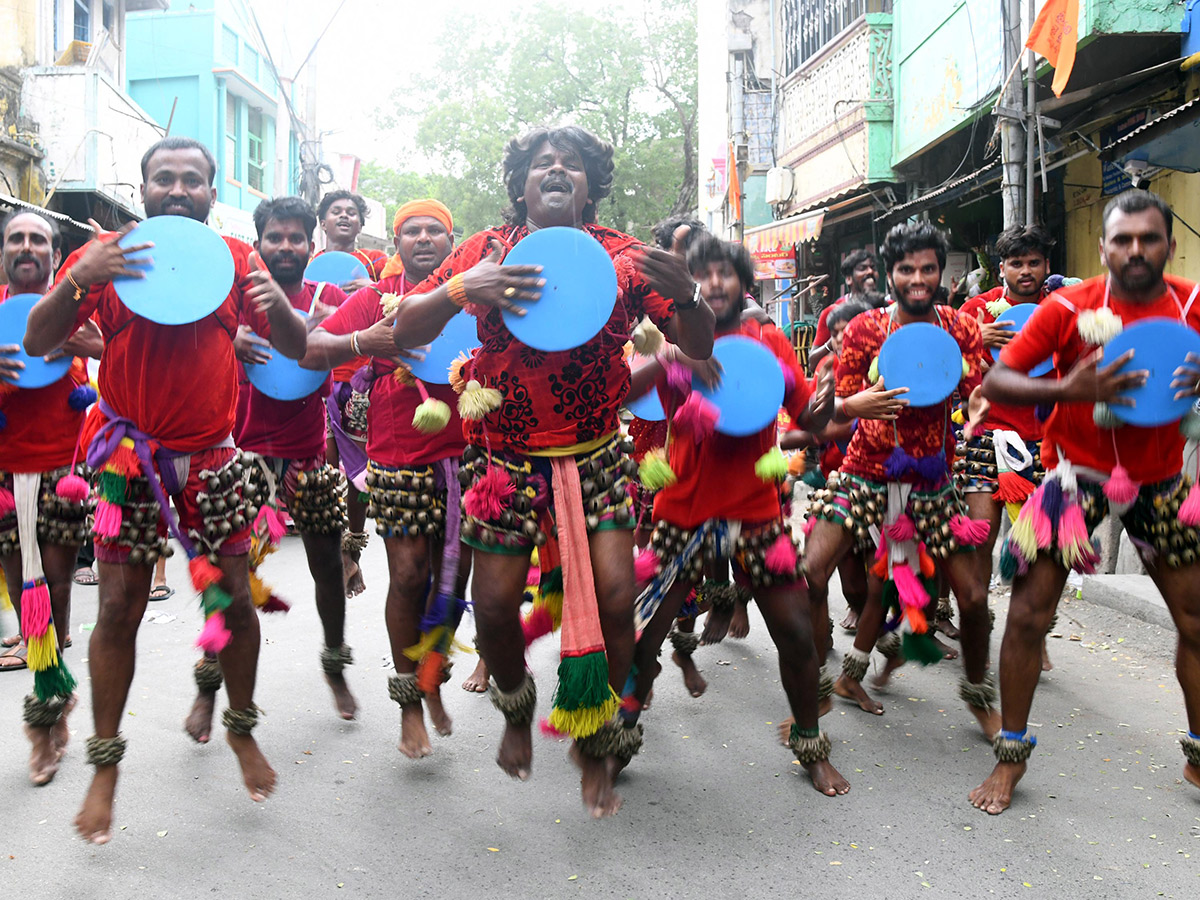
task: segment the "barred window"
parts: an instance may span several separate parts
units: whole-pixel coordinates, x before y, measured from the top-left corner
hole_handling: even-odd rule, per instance
[[[785,0],[782,6],[785,75],[793,72],[818,53],[854,22],[867,13],[892,13],[893,0]]]

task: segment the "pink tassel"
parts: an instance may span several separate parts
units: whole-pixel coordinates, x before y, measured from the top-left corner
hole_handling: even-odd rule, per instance
[[[1067,503],[1064,508],[1058,524],[1058,545],[1060,549],[1072,545],[1083,545],[1090,546],[1090,541],[1082,508],[1077,503]],[[1195,487],[1188,499],[1196,495]],[[1183,520],[1183,508],[1180,512],[1180,519]],[[1196,505],[1200,510],[1200,501]]]
[[[51,600],[48,587],[44,579],[38,579],[23,588],[20,599],[21,611],[21,630],[24,637],[28,638],[39,637],[45,634],[51,618]]]
[[[875,557],[876,561],[886,559],[888,555],[889,545],[888,539],[886,533],[880,534],[880,539],[877,546]]]
[[[785,392],[785,396],[795,388],[796,384],[796,375],[793,369],[781,362],[780,367],[783,375]]]
[[[990,533],[990,523],[986,520],[973,520],[962,514],[953,516],[950,522],[951,532],[959,543],[966,546],[977,547],[985,543]]]
[[[774,574],[791,574],[795,572],[797,562],[795,548],[789,535],[785,533],[781,533],[774,542],[767,552],[765,559],[766,568]]]
[[[530,565],[526,577],[526,587],[533,587],[538,586],[540,582],[541,572],[540,567],[536,565]]]
[[[484,521],[491,521],[499,518],[503,512],[509,499],[515,492],[515,488],[503,468],[490,465],[485,473],[474,486],[463,495],[464,508],[468,515]]]
[[[668,387],[673,391],[683,396],[689,395],[692,390],[692,372],[685,366],[676,362],[667,363],[665,368]]]
[[[15,501],[13,493],[6,489],[0,489],[0,518],[6,517],[15,511]]]
[[[815,527],[817,520],[815,516],[809,516],[802,525],[802,532],[806,538],[810,536]]]
[[[231,638],[231,632],[225,627],[225,619],[223,611],[218,611],[207,617],[203,629],[196,642],[196,646],[208,653],[218,653],[227,646]]]
[[[560,739],[569,737],[568,733],[561,732],[550,723],[548,718],[543,717],[539,723],[539,729],[544,736],[554,739]]]
[[[60,498],[69,502],[79,503],[85,501],[89,492],[89,486],[86,480],[74,474],[69,474],[59,479],[56,488],[56,495]]]
[[[1193,527],[1200,525],[1200,482],[1192,486],[1185,501],[1181,506],[1178,515],[1179,521],[1186,526]]]
[[[522,628],[524,635],[525,647],[529,646],[538,639],[553,632],[553,618],[547,606],[534,606],[522,620]]]
[[[690,433],[695,442],[699,443],[713,434],[720,414],[716,406],[698,393],[692,393],[676,412],[673,419],[674,424],[683,431]]]
[[[264,503],[260,508],[254,523],[254,532],[262,534],[261,528],[265,524],[268,543],[276,546],[286,534],[286,526],[279,512],[269,505]]]
[[[635,580],[639,585],[649,583],[657,574],[660,561],[654,550],[648,546],[635,558]]]
[[[1120,506],[1127,506],[1133,503],[1136,499],[1139,491],[1140,485],[1132,481],[1126,469],[1118,463],[1112,470],[1109,480],[1104,484],[1103,491],[1109,501]]]
[[[929,598],[923,586],[909,567],[907,563],[900,563],[892,567],[892,577],[897,589],[902,607],[906,609],[921,608],[928,604]]]
[[[286,613],[291,609],[290,604],[273,594],[271,594],[266,602],[260,609],[260,613]]]
[[[912,540],[916,535],[915,525],[910,517],[906,514],[902,513],[894,522],[887,526],[885,530],[888,538],[897,543],[903,543]]]
[[[94,521],[94,530],[97,535],[104,538],[114,538],[119,535],[122,522],[122,516],[121,507],[111,503],[101,498],[97,504]]]
[[[1028,511],[1036,543],[1039,548],[1046,548],[1051,545],[1052,537],[1052,524],[1044,510],[1039,497],[1026,503],[1022,510],[1022,516]]]

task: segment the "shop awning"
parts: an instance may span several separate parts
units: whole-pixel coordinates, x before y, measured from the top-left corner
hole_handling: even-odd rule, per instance
[[[1102,148],[1100,158],[1109,162],[1121,162],[1132,159],[1141,160],[1149,165],[1194,173],[1200,171],[1200,96],[1180,105],[1139,127],[1123,137]]]
[[[0,192],[0,207],[7,207],[11,209],[26,209],[33,210],[54,219],[62,225],[68,226],[89,234],[93,234],[93,228],[89,225],[78,221],[62,213],[47,209],[4,193]]]
[[[914,199],[894,207],[887,212],[876,217],[875,222],[898,220],[915,215],[934,206],[950,202],[958,197],[998,180],[1002,177],[1001,161],[997,160],[969,174],[949,182]]]
[[[774,251],[807,241],[815,241],[819,239],[826,210],[822,209],[817,211],[795,216],[745,231],[742,243],[752,255]]]

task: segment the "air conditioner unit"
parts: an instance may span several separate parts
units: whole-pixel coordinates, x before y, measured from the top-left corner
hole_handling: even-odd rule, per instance
[[[787,167],[775,167],[768,170],[766,175],[765,194],[765,199],[768,204],[777,205],[788,202],[792,197],[794,185],[794,173],[792,169]]]

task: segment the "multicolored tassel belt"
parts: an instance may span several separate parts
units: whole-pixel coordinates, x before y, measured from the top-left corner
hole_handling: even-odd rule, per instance
[[[59,483],[66,476],[86,477],[86,466],[79,464],[74,467],[66,466],[41,474],[37,523],[37,533],[39,541],[62,546],[80,545],[88,535],[87,518],[91,508],[90,499],[86,496],[82,499],[61,496],[55,491]],[[15,508],[11,503],[2,499],[6,491],[9,498],[13,489],[13,473],[0,472],[0,556],[8,556],[19,550],[19,538]]]
[[[1007,452],[998,458],[992,432],[985,432],[957,445],[953,469],[955,482],[961,492],[992,492],[999,502],[1022,504],[1041,482],[1045,474],[1040,458],[1041,440],[1019,440],[1025,452],[1016,458]]]

